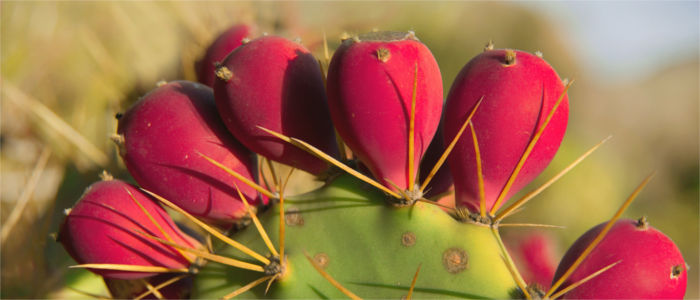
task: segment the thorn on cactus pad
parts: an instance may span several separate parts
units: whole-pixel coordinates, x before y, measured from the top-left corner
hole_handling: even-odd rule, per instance
[[[265,276],[254,281],[222,297],[221,299],[227,300],[237,296],[251,289],[269,279],[273,277],[271,276]]]
[[[265,266],[264,267],[264,273],[269,276],[273,276],[277,275],[282,274],[284,273],[286,268],[284,263],[282,263],[279,257],[280,256],[273,256],[268,258],[271,262]]]
[[[469,221],[474,222],[472,223],[487,225],[491,225],[493,224],[492,217],[485,215],[481,213],[470,213],[469,217]]]
[[[527,285],[526,290],[531,299],[535,300],[544,299],[545,291],[542,286],[536,283],[532,283]],[[519,288],[512,290],[511,295],[512,299],[526,299],[525,293]]]
[[[407,294],[405,297],[406,300],[411,300],[412,298],[413,293],[418,277],[422,264],[419,264],[412,280],[411,285]],[[404,297],[401,298],[404,299]]]
[[[416,184],[414,184],[414,186],[412,190],[406,190],[405,193],[411,203],[416,203],[414,202],[420,199],[424,197],[424,192],[420,190],[420,187]]]
[[[470,217],[471,213],[468,208],[464,207],[457,207],[455,210],[454,215],[455,219],[460,222],[466,222],[470,220]]]
[[[356,300],[362,299],[343,286],[322,268],[318,265],[316,261],[311,258],[305,250],[304,255],[307,259],[322,277],[323,277],[336,288],[351,299]]]

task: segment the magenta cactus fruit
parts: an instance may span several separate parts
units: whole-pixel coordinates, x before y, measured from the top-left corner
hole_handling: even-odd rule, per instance
[[[681,299],[685,296],[687,280],[687,271],[686,264],[678,248],[666,235],[649,225],[644,217],[639,220],[623,219],[616,222],[604,238],[560,287],[564,288],[612,264],[616,265],[563,295],[564,298],[577,299],[650,299],[654,298]],[[591,229],[576,240],[563,257],[554,276],[554,283],[560,278],[598,234],[606,224],[604,223]]]
[[[486,209],[496,211],[504,202],[496,204],[498,197],[532,139],[545,121],[565,89],[565,85],[551,66],[540,57],[526,52],[514,50],[487,50],[466,63],[456,78],[448,95],[445,107],[445,142],[452,140],[477,102],[483,97],[483,101],[473,117],[472,121],[480,150],[483,173]],[[568,97],[563,94],[563,99],[527,159],[504,199],[507,199],[535,178],[551,161],[558,149],[566,129],[568,118]],[[471,211],[479,211],[480,195],[475,150],[471,130],[466,130],[455,147],[449,158],[452,174],[455,181],[456,201],[458,206],[465,206]]]
[[[548,290],[557,267],[557,258],[556,243],[552,236],[543,232],[531,232],[521,236],[514,242],[507,243],[508,249],[524,279],[529,284],[536,284],[543,290]]]
[[[240,144],[226,129],[217,113],[213,94],[210,88],[198,83],[183,81],[175,81],[163,85],[150,92],[136,103],[119,118],[118,131],[120,142],[120,154],[132,176],[140,186],[165,198],[192,214],[216,223],[230,224],[246,214],[245,206],[241,201],[236,190],[236,184],[251,204],[257,205],[262,202],[257,191],[233,177],[201,156],[203,154],[213,159],[252,181],[256,181],[258,173],[256,156]]]
[[[188,269],[193,256],[187,257],[173,247],[164,245],[143,235],[148,234],[190,248],[200,248],[200,243],[180,231],[162,207],[139,189],[120,180],[106,180],[92,184],[66,216],[57,238],[63,245],[69,254],[80,264],[113,264],[158,267],[173,269]],[[124,279],[135,279],[153,276],[159,273],[100,269],[89,269],[107,278]]]
[[[330,155],[337,157],[338,152],[334,132],[328,110],[321,71],[318,62],[308,50],[300,44],[280,37],[272,36],[265,36],[253,40],[238,48],[225,58],[217,70],[217,79],[214,85],[214,91],[219,112],[230,132],[247,147],[255,152],[268,158],[318,175],[329,167],[327,163],[298,148],[267,133],[258,126],[305,141]]]
[[[392,189],[394,185],[403,190],[414,190],[414,182],[409,182],[409,178],[416,178],[418,165],[437,129],[442,111],[443,94],[441,74],[436,61],[429,49],[414,36],[413,32],[372,32],[344,40],[333,56],[329,66],[327,86],[329,105],[334,124],[343,140],[360,160],[364,163],[379,182]],[[414,89],[415,82],[415,122],[413,172],[409,177],[409,127]]]
[[[251,26],[244,24],[238,24],[229,28],[218,36],[207,49],[203,57],[195,63],[196,75],[199,82],[212,88],[216,78],[215,72],[216,65],[222,61],[230,52],[242,44],[247,37],[248,39],[252,30]]]

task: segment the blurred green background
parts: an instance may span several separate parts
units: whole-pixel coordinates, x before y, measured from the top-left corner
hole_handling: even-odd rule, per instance
[[[547,179],[598,141],[612,134],[614,138],[559,182],[531,202],[513,221],[561,225],[566,229],[551,229],[562,251],[587,229],[608,219],[643,178],[656,169],[658,174],[624,215],[632,219],[644,215],[678,244],[689,266],[687,298],[700,298],[698,291],[699,224],[698,187],[698,2],[350,2],[24,2],[4,1],[0,3],[2,112],[0,137],[2,249],[0,298],[74,298],[82,296],[71,289],[107,295],[98,278],[66,268],[74,263],[51,238],[63,216],[63,210],[71,206],[104,168],[122,179],[128,177],[108,138],[117,126],[113,116],[155,86],[158,80],[193,79],[193,63],[216,34],[238,22],[255,23],[262,31],[300,39],[321,58],[324,32],[331,48],[337,47],[342,32],[357,33],[372,30],[412,30],[433,52],[442,70],[446,95],[456,73],[492,39],[497,46],[542,52],[562,77],[577,80],[570,92],[570,125],[559,155],[534,185]],[[520,229],[509,227],[507,234],[517,234]]]

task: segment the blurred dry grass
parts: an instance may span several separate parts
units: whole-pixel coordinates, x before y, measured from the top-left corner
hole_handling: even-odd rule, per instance
[[[654,168],[660,172],[625,216],[634,217],[643,214],[678,243],[691,267],[687,298],[697,298],[698,242],[698,60],[671,67],[646,80],[618,86],[603,86],[582,70],[560,37],[566,34],[537,15],[508,3],[454,2],[322,3],[318,2],[1,2],[2,56],[1,172],[1,220],[4,225],[24,192],[29,200],[2,245],[2,276],[0,298],[73,298],[81,296],[64,288],[68,286],[105,295],[98,279],[65,269],[72,263],[61,247],[52,242],[48,234],[57,230],[64,208],[70,207],[103,168],[124,179],[128,177],[107,137],[115,130],[114,113],[124,109],[153,87],[158,80],[193,79],[192,64],[204,47],[219,31],[236,22],[256,23],[262,31],[300,39],[321,58],[322,34],[327,34],[331,48],[337,46],[341,32],[358,33],[372,29],[413,30],[431,48],[441,67],[446,90],[461,67],[491,39],[499,46],[542,52],[563,77],[574,75],[578,78],[571,92],[571,125],[561,152],[543,177],[558,170],[591,145],[611,133],[614,139],[520,213],[519,220],[568,226],[566,230],[555,232],[562,240],[562,250],[582,232],[606,219],[641,179]],[[51,149],[47,165],[40,170],[35,189],[28,189],[27,183],[44,149]],[[303,177],[296,177],[298,190],[305,189]]]

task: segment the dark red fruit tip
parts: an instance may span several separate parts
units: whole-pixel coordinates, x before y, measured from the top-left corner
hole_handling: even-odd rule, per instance
[[[683,272],[686,268],[683,267],[685,266],[678,264],[680,265],[675,265],[672,267],[671,274],[671,278],[675,279],[679,277]]]
[[[382,48],[384,47],[377,49],[376,53],[377,57],[377,59],[384,63],[388,61],[389,60],[391,56],[391,52],[386,48]]]
[[[235,49],[246,43],[249,37],[255,30],[254,26],[250,26],[245,24],[238,24],[230,27],[221,33],[216,38],[209,46],[201,59],[195,63],[195,67],[197,74],[197,78],[199,82],[208,86],[211,88],[216,80],[216,72],[217,64],[224,60],[227,55]]]
[[[232,72],[226,67],[219,64],[217,64],[215,72],[215,74],[217,78],[226,82],[230,81],[233,76]]]
[[[646,217],[647,216],[643,216],[637,220],[635,225],[637,229],[642,230],[647,230],[649,227],[649,223]]]
[[[506,49],[505,52],[504,61],[504,65],[509,66],[511,66],[515,64],[516,62],[516,53],[514,50],[510,49]]]

